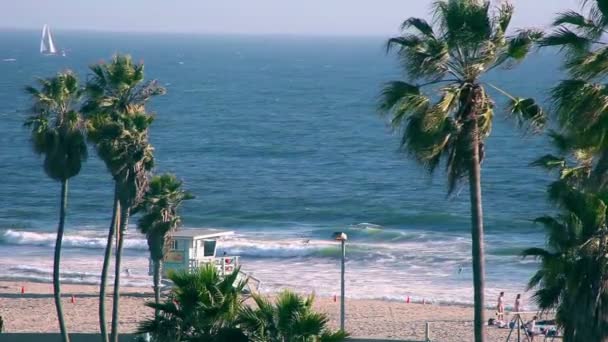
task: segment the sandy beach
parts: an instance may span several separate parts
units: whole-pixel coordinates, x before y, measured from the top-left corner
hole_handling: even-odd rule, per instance
[[[347,331],[354,337],[383,338],[401,340],[422,340],[426,321],[430,322],[432,341],[473,341],[471,320],[473,316],[472,307],[428,305],[389,301],[349,299],[346,305],[347,314],[346,319]],[[0,315],[4,318],[5,332],[52,332],[58,330],[52,295],[52,285],[46,283],[0,282]],[[74,285],[64,284],[63,288],[65,313],[69,330],[73,332],[98,332],[97,299],[97,286],[87,285]],[[121,317],[120,326],[122,331],[130,332],[135,330],[139,322],[151,316],[152,310],[144,306],[144,302],[152,300],[151,288],[143,288],[125,287],[122,292],[121,301]],[[339,303],[334,302],[333,298],[316,298],[316,308],[330,315],[332,326],[337,326],[339,318]],[[510,330],[491,327],[487,331],[490,342],[505,340]],[[111,297],[108,297],[108,308],[111,308]],[[493,317],[493,312],[488,311],[487,317]],[[21,294],[21,286],[25,287],[25,293]]]

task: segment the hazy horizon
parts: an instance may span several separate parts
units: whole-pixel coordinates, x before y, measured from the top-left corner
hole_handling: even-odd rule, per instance
[[[292,2],[281,0],[233,0],[229,2],[202,0],[181,0],[176,3],[159,0],[135,0],[126,2],[119,0],[107,0],[102,2],[67,0],[58,0],[43,2],[36,0],[11,1],[0,13],[0,30],[36,30],[48,23],[54,30],[118,32],[182,33],[193,34],[278,35],[313,36],[384,36],[396,33],[401,22],[411,16],[429,18],[429,7],[432,0],[384,0],[380,2],[361,0],[347,0]],[[511,0],[516,8],[511,27],[546,27],[557,12],[579,8],[579,0]]]

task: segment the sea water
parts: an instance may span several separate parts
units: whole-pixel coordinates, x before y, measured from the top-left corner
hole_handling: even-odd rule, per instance
[[[441,168],[433,178],[398,150],[400,138],[376,112],[376,102],[383,83],[404,77],[394,56],[386,56],[383,46],[386,37],[223,36],[80,32],[55,32],[57,44],[68,52],[66,57],[41,56],[38,52],[39,32],[5,31],[0,34],[0,279],[51,281],[52,251],[58,216],[60,185],[44,175],[41,159],[33,154],[27,131],[22,125],[30,103],[22,88],[65,68],[73,69],[86,81],[87,65],[110,59],[115,52],[130,53],[136,61],[143,60],[147,79],[156,79],[167,88],[167,95],[154,99],[149,107],[157,116],[150,133],[156,156],[156,172],[173,172],[184,181],[184,187],[197,196],[182,207],[184,228],[214,228],[234,230],[235,235],[220,244],[220,253],[241,256],[243,269],[261,279],[263,292],[288,288],[330,296],[339,293],[339,244],[331,240],[332,231],[347,231],[346,292],[348,297],[403,300],[407,298],[459,303],[472,303],[471,243],[468,193],[466,185],[449,199]],[[551,149],[545,137],[522,133],[497,100],[497,111],[482,170],[488,305],[502,289],[510,296],[523,292],[538,263],[519,257],[523,248],[543,245],[543,230],[531,222],[532,218],[552,212],[543,191],[552,177],[528,164]],[[113,185],[102,163],[92,151],[80,174],[70,182],[69,205],[62,263],[63,282],[97,284],[111,211]],[[496,70],[485,80],[520,96],[532,96],[544,102],[548,90],[560,76],[558,57],[545,51],[512,70]],[[136,230],[134,217],[126,240],[123,264],[130,274],[123,279],[124,286],[150,286],[146,242]]]

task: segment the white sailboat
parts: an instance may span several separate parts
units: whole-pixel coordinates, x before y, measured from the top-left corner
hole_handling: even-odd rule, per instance
[[[49,26],[45,24],[42,30],[42,35],[40,45],[40,53],[44,55],[57,55],[61,54],[61,55],[65,56],[64,52],[59,53],[55,45]]]

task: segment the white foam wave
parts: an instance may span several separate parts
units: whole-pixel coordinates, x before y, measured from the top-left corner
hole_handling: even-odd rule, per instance
[[[54,247],[55,243],[56,235],[52,233],[46,233],[10,230],[10,229],[3,232],[0,236],[0,241],[5,244]],[[77,248],[100,249],[105,249],[107,238],[97,235],[65,235],[63,241],[62,247],[67,248]],[[146,242],[143,238],[127,236],[124,242],[124,248],[128,249],[147,250],[147,246]]]
[[[327,244],[303,240],[299,240],[292,242],[284,242],[280,241],[231,239],[222,242],[218,246],[220,252],[226,251],[229,254],[265,258],[272,258],[301,257],[318,255],[332,247]]]
[[[311,241],[302,239],[289,242],[282,240],[253,240],[241,238],[229,238],[218,243],[218,253],[226,252],[233,255],[237,255],[264,258],[281,258],[315,256],[331,256],[338,255],[338,250],[335,245],[322,241]],[[55,233],[47,233],[13,230],[9,229],[0,234],[0,242],[5,244],[31,246],[54,247],[56,237]],[[106,245],[106,237],[98,233],[76,235],[66,234],[63,240],[63,248],[103,249]],[[124,248],[136,250],[148,250],[147,243],[143,236],[139,234],[125,236]]]

